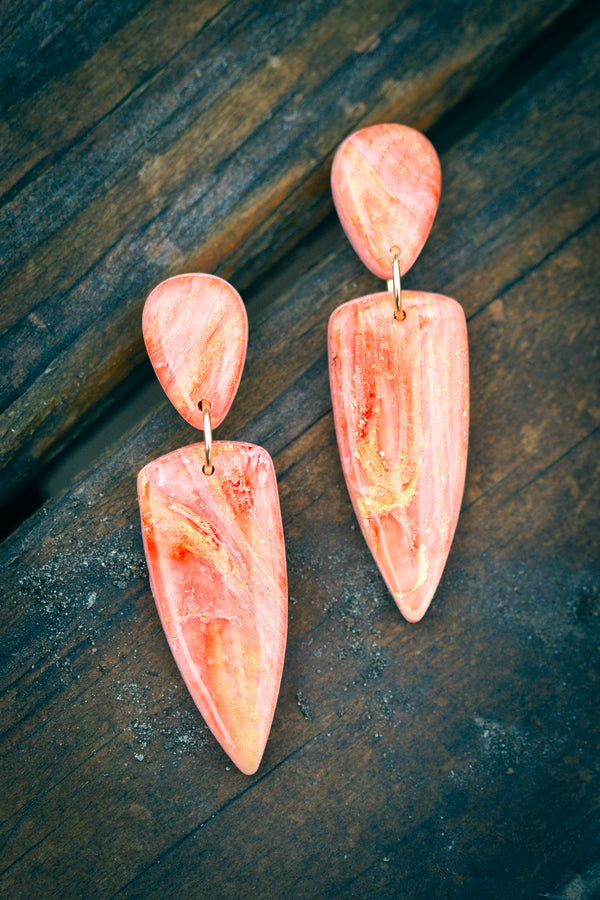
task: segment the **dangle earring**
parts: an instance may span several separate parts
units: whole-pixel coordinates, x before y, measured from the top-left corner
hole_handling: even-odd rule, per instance
[[[163,281],[148,295],[143,314],[143,331],[147,350],[159,381],[176,409],[191,425],[204,431],[204,442],[177,449],[147,464],[137,476],[144,546],[153,595],[172,653],[195,703],[221,746],[243,773],[252,775],[258,768],[269,733],[280,686],[287,631],[287,579],[284,542],[275,472],[270,456],[263,448],[247,443],[212,440],[212,430],[223,420],[238,388],[246,352],[248,327],[244,304],[235,289],[220,278],[205,274],[184,274]]]
[[[427,138],[411,128],[396,124],[383,124],[365,128],[346,139],[337,150],[332,167],[332,194],[341,223],[358,256],[375,275],[387,280],[387,291],[352,300],[335,309],[330,319],[328,339],[331,392],[337,440],[347,486],[362,532],[386,583],[405,619],[414,623],[423,617],[437,588],[454,535],[463,492],[467,452],[469,405],[468,345],[465,316],[458,302],[438,294],[401,290],[401,277],[411,266],[424,245],[438,207],[442,173],[437,155]]]

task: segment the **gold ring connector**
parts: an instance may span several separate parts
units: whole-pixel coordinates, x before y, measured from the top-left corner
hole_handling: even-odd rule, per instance
[[[212,431],[210,417],[210,412],[211,404],[209,400],[202,399],[198,404],[199,409],[203,412],[203,417],[204,445],[205,447],[205,463],[202,468],[204,475],[212,475],[214,471],[214,467],[211,462],[212,448]]]
[[[392,271],[392,279],[388,281],[388,290],[394,294],[396,309],[394,314],[394,318],[399,321],[403,321],[406,317],[406,313],[402,308],[401,278],[400,263],[400,251],[398,247],[394,246],[390,248],[390,253],[393,254]]]

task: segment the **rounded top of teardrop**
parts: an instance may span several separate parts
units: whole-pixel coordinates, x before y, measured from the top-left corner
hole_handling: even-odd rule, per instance
[[[238,387],[246,355],[248,331],[246,310],[239,294],[229,283],[216,276],[205,274],[182,274],[163,281],[149,295],[144,306],[142,328],[148,354],[161,385],[178,412],[194,427],[203,429],[203,414],[198,405],[203,400],[210,401],[211,427],[217,427],[228,412]]]
[[[364,264],[377,276],[391,280],[394,248],[400,251],[400,268],[403,275],[410,268],[419,254],[429,234],[438,206],[441,189],[441,169],[437,153],[428,139],[421,133],[407,126],[392,123],[370,126],[352,134],[339,146],[334,158],[331,176],[332,193],[337,212],[346,235]]]

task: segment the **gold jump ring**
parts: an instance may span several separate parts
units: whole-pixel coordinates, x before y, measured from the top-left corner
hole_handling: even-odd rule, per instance
[[[214,467],[211,462],[212,448],[212,431],[210,417],[211,402],[207,400],[203,399],[198,404],[199,408],[203,413],[203,425],[205,453],[205,463],[202,468],[204,475],[212,475],[214,471]]]

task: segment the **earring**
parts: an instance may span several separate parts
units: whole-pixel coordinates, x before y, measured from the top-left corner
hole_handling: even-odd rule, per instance
[[[465,316],[458,302],[438,294],[401,290],[401,276],[410,268],[426,241],[437,209],[441,186],[441,172],[438,157],[429,141],[419,132],[396,123],[368,127],[346,138],[335,155],[332,170],[332,193],[340,221],[357,254],[374,274],[388,281],[386,291],[350,301],[337,308],[330,318],[328,339],[330,379],[336,436],[347,486],[362,532],[397,606],[408,621],[420,621],[431,601],[443,571],[456,526],[463,492],[467,451],[469,404],[468,348]]]
[[[164,281],[150,293],[143,311],[143,330],[147,351],[161,385],[178,411],[191,425],[204,431],[204,442],[177,449],[147,464],[138,475],[138,493],[144,546],[153,595],[173,656],[195,702],[218,742],[242,772],[252,775],[258,768],[269,733],[280,686],[287,631],[287,579],[284,542],[276,480],[272,459],[263,448],[247,443],[212,440],[212,430],[222,422],[237,391],[246,353],[248,327],[244,304],[233,287],[221,279],[207,274],[185,274]]]

